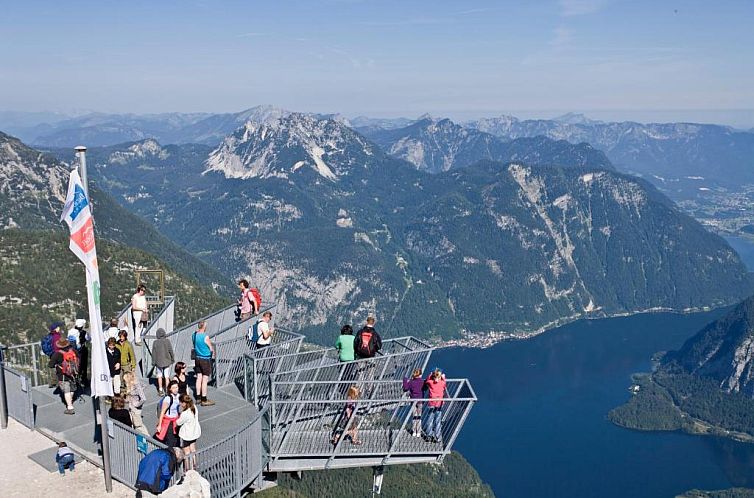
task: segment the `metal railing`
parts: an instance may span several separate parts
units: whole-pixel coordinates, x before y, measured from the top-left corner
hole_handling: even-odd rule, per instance
[[[197,330],[197,326],[200,321],[204,321],[206,326],[206,332],[213,342],[234,338],[244,334],[257,318],[256,316],[237,322],[235,312],[237,305],[231,305],[212,314],[208,315],[178,329],[172,330],[166,329],[166,337],[172,345],[176,361],[190,361],[190,352],[193,347],[192,340],[193,333]],[[156,334],[157,327],[151,325],[144,337],[146,349],[150,351],[143,354],[150,356],[148,366],[151,370],[151,344],[157,339]],[[270,310],[275,306],[270,306],[262,310],[262,312]]]
[[[202,448],[200,439],[198,443],[200,447],[196,454],[197,471],[210,482],[212,496],[217,498],[240,497],[244,489],[251,485],[259,485],[268,459],[269,440],[264,441],[265,436],[269,438],[269,410],[262,410],[243,428],[224,439]],[[157,448],[167,448],[160,442],[115,421],[108,428],[110,439],[111,468],[113,477],[133,489],[137,478],[139,462],[144,455],[138,451],[137,441],[141,440],[145,444],[147,453]],[[183,471],[179,464],[173,479],[177,480]]]
[[[234,333],[235,337],[215,342],[215,381],[216,387],[222,387],[238,381],[239,377],[245,372],[245,356],[248,355],[255,358],[261,358],[297,352],[304,340],[305,336],[276,327],[272,336],[270,346],[263,348],[258,348],[256,343],[249,340],[245,331],[239,336]]]
[[[411,336],[384,340],[382,350],[374,358],[357,360],[350,362],[339,362],[338,351],[333,348],[262,357],[246,356],[244,372],[245,398],[262,407],[269,399],[271,381],[273,377],[280,381],[328,380],[344,380],[352,371],[361,377],[381,380],[388,379],[399,380],[408,375],[416,368],[425,369],[431,355],[432,346]]]
[[[4,375],[6,395],[6,405],[9,416],[30,429],[34,429],[34,410],[32,392],[32,383],[29,377],[18,371],[8,367],[6,363],[0,370],[0,374]]]
[[[392,457],[421,455],[440,458],[450,452],[457,436],[477,398],[467,379],[447,379],[446,395],[441,399],[409,399],[403,394],[401,381],[358,380],[334,382],[273,382],[271,399],[269,405],[271,416],[271,459],[312,458],[327,459],[326,469],[340,459],[381,458],[381,464],[389,464]],[[423,431],[428,432],[432,409],[429,404],[440,405],[440,437],[435,441],[425,437],[413,437],[412,422],[416,408],[421,405],[421,424]],[[356,400],[346,400],[346,393],[351,385],[359,387],[361,394]],[[353,414],[350,418],[344,415],[346,404],[352,405]],[[353,444],[360,439],[361,445]]]
[[[113,478],[134,489],[138,473],[138,465],[144,455],[159,447],[166,450],[167,446],[151,437],[147,436],[110,418],[108,426],[111,468]],[[141,453],[138,448],[138,441],[145,445],[145,453]]]
[[[4,354],[4,358],[7,366],[28,377],[33,387],[50,382],[54,376],[54,372],[48,368],[49,357],[42,352],[41,348],[40,341],[15,345],[5,347]],[[130,303],[117,314],[118,323],[126,323],[131,331],[133,330],[131,322]],[[64,336],[68,331],[64,331],[60,336]],[[103,323],[103,329],[108,328]],[[172,328],[172,321],[170,325]]]

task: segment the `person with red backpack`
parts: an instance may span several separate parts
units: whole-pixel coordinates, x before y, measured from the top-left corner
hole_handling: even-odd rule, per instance
[[[77,352],[72,348],[70,343],[66,338],[61,338],[55,344],[57,351],[52,354],[49,363],[49,367],[55,369],[58,382],[58,386],[66,404],[65,414],[70,415],[75,414],[73,403],[73,399],[77,384],[76,382],[79,372],[79,360]]]
[[[238,301],[239,321],[242,321],[254,315],[258,315],[261,305],[261,294],[257,288],[250,288],[250,285],[247,279],[241,279],[238,283],[239,288],[241,291],[241,295]]]
[[[374,328],[375,318],[371,316],[366,319],[366,324],[357,334],[354,340],[354,351],[359,358],[373,358],[382,347],[382,341],[380,336]]]

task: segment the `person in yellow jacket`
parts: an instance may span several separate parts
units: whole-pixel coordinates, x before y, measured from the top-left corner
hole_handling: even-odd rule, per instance
[[[120,330],[118,336],[118,342],[116,347],[120,352],[122,374],[133,372],[135,372],[137,364],[134,350],[128,339],[128,330]]]

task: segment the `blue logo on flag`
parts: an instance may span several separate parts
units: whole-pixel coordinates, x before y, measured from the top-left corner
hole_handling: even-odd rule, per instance
[[[79,213],[88,205],[88,201],[84,192],[80,185],[75,185],[73,207],[71,214],[71,220],[75,220]]]

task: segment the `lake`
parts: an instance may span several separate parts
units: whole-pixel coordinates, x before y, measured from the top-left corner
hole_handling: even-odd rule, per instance
[[[650,370],[652,353],[680,347],[685,340],[725,311],[686,315],[664,314],[646,314],[620,318],[574,322],[526,341],[504,342],[486,350],[454,348],[434,352],[430,365],[442,366],[450,377],[469,377],[479,398],[455,446],[474,466],[499,497],[669,497],[693,488],[716,489],[738,486],[754,487],[754,446],[723,439],[666,432],[639,432],[618,427],[606,420],[607,411],[627,401],[631,373]]]

